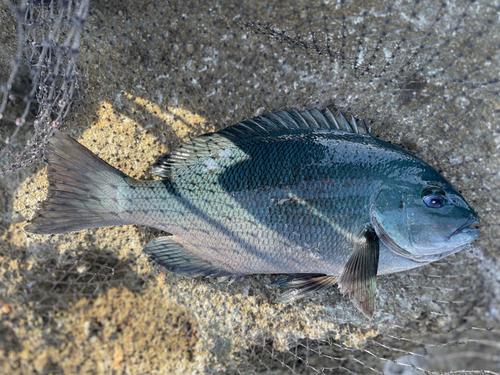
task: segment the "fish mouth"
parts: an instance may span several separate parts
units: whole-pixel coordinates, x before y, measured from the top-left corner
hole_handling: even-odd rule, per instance
[[[479,229],[475,228],[470,228],[473,226],[479,225],[479,219],[476,217],[471,217],[461,226],[453,232],[450,236],[450,238],[456,235],[461,234],[468,234],[477,238],[479,234]]]

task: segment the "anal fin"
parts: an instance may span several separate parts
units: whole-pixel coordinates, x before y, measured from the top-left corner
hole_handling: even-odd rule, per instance
[[[329,275],[319,274],[292,274],[281,277],[272,283],[274,285],[278,285],[282,288],[289,288],[291,289],[280,295],[274,302],[277,303],[289,303],[303,298],[316,291],[322,290],[329,286],[333,285],[338,281],[338,277]]]
[[[181,244],[172,239],[172,236],[163,236],[155,239],[149,242],[143,249],[144,253],[148,256],[150,260],[166,269],[179,275],[192,278],[200,276],[213,277],[233,276],[231,272],[214,267],[208,260],[202,258],[198,255],[187,249]]]
[[[354,302],[356,306],[366,317],[371,318],[375,310],[376,290],[376,277],[378,268],[379,254],[379,240],[375,232],[370,228],[364,233],[365,241],[355,245],[354,252],[346,264],[338,283],[340,291],[344,294],[348,294],[350,299]]]

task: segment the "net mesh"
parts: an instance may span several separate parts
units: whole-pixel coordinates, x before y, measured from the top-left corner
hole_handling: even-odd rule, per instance
[[[275,374],[354,373],[419,374],[423,373],[500,374],[499,192],[500,102],[499,96],[500,4],[496,1],[256,1],[34,1],[3,2],[0,14],[0,82],[3,86],[0,107],[0,373],[266,373]],[[253,276],[231,283],[208,279],[188,280],[150,267],[140,249],[160,232],[140,226],[109,227],[60,235],[42,236],[23,233],[22,228],[45,196],[47,183],[41,156],[51,130],[58,128],[68,133],[112,165],[135,178],[151,179],[150,164],[160,155],[205,132],[219,130],[244,119],[282,109],[327,107],[364,119],[376,136],[405,148],[433,165],[464,195],[481,217],[481,236],[470,248],[426,267],[378,278],[377,309],[373,320],[365,319],[335,287],[294,304],[272,304],[280,290],[269,286],[274,276]]]

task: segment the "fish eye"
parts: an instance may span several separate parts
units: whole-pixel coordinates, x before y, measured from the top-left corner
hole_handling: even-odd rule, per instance
[[[440,188],[432,187],[433,188],[428,188],[423,191],[422,194],[422,198],[424,202],[428,207],[435,208],[439,208],[443,207],[446,203],[446,201],[444,197],[445,196],[445,192],[441,189]]]
[[[435,195],[429,195],[423,199],[425,204],[429,207],[434,208],[440,208],[444,206],[445,204],[445,199],[442,197]]]

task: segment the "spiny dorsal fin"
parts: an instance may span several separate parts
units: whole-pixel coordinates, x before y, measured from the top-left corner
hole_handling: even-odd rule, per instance
[[[291,289],[280,295],[274,302],[277,303],[289,303],[303,298],[311,294],[316,291],[319,291],[333,285],[338,281],[339,277],[321,274],[291,274],[278,279],[271,284],[278,285],[282,288],[289,288]]]
[[[170,271],[182,276],[189,277],[197,277],[199,276],[214,277],[232,276],[231,272],[214,267],[211,263],[186,248],[180,243],[176,242],[171,236],[163,236],[155,239],[149,242],[143,249],[144,253],[148,256],[149,260],[156,264],[165,268]]]
[[[322,112],[315,108],[309,110],[297,111],[296,109],[284,110],[266,115],[243,121],[237,124],[222,130],[217,133],[233,140],[281,132],[288,130],[299,130],[303,129],[314,130],[326,130],[341,131],[360,134],[370,134],[364,123],[360,127],[352,115],[350,123],[340,111],[336,116],[327,108]]]
[[[298,111],[294,109],[281,111],[246,120],[215,133],[209,133],[196,138],[157,160],[152,167],[152,172],[158,176],[168,178],[180,170],[199,161],[226,147],[234,147],[234,142],[253,137],[288,131],[305,129],[310,130],[327,130],[363,134],[370,134],[364,123],[360,127],[352,115],[350,123],[340,111],[336,116],[327,108],[322,112],[315,108],[310,110]]]
[[[379,254],[379,240],[374,230],[370,228],[364,232],[365,242],[355,245],[354,251],[345,266],[342,274],[338,282],[339,289],[344,294],[348,294],[350,299],[354,302],[356,306],[366,317],[371,318],[375,310],[376,292],[376,277],[378,268]]]

